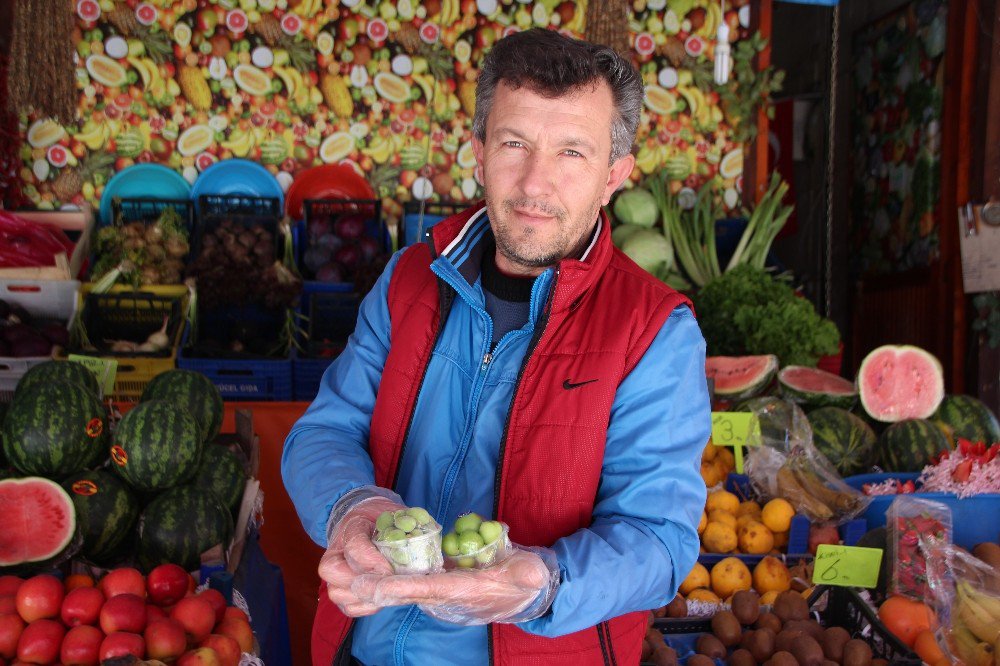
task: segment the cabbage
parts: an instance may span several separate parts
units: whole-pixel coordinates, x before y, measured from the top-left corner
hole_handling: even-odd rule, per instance
[[[616,198],[613,207],[614,215],[619,222],[625,224],[631,224],[647,228],[654,226],[658,219],[659,213],[655,199],[651,193],[641,188],[637,187],[620,193]]]
[[[623,252],[642,268],[653,275],[659,277],[673,266],[673,255],[671,243],[661,234],[653,230],[643,229],[630,235],[624,242],[621,248]]]
[[[644,227],[632,224],[621,224],[614,228],[611,235],[613,244],[617,247],[621,248],[624,242],[635,233],[644,229]]]

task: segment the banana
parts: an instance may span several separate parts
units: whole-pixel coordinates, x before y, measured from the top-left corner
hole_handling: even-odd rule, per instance
[[[425,98],[425,104],[428,104],[432,102],[434,98],[435,88],[435,82],[433,78],[430,74],[413,74],[412,77],[415,82],[420,86]]]
[[[89,150],[96,150],[105,145],[107,139],[105,132],[107,126],[103,123],[96,123],[90,118],[76,135],[76,139],[86,145]]]
[[[807,490],[800,485],[793,472],[786,463],[778,471],[776,477],[778,489],[778,495],[786,499],[802,511],[814,521],[822,522],[833,518],[833,511],[824,503],[815,497]]]
[[[693,118],[697,117],[698,112],[700,107],[704,105],[704,99],[700,90],[694,86],[684,86],[678,85],[676,89],[687,104],[689,113]]]
[[[127,56],[127,60],[132,67],[137,71],[142,81],[144,89],[149,89],[151,79],[149,71],[144,67],[140,58],[131,56]]]
[[[716,3],[709,2],[706,8],[705,20],[702,26],[695,32],[705,39],[711,40],[715,39],[718,28],[723,19],[720,6]]]
[[[390,141],[379,135],[373,136],[368,145],[362,152],[372,158],[374,162],[381,165],[387,162],[393,154],[393,147]]]
[[[1000,597],[993,594],[975,589],[967,583],[963,583],[961,586],[968,595],[974,597],[979,604],[1000,624]]]
[[[286,89],[286,98],[293,99],[297,90],[299,81],[301,81],[301,76],[293,67],[285,67],[274,65],[273,70],[281,80]],[[296,75],[299,77],[297,80]]]
[[[440,22],[441,28],[448,27],[455,22],[459,15],[460,11],[459,4],[459,0],[443,0],[442,5]]]
[[[992,645],[1000,636],[1000,616],[993,613],[992,609],[981,602],[986,595],[976,593],[965,583],[960,583],[957,587],[958,592],[957,607],[958,614],[965,625],[979,640],[984,641]]]
[[[310,18],[316,14],[320,7],[321,0],[303,0],[296,9],[296,12],[301,16],[306,19]]]
[[[830,489],[819,476],[810,470],[800,468],[796,466],[793,471],[799,484],[808,492],[828,506],[839,512],[848,512],[857,507],[857,499],[851,494],[837,491]]]
[[[256,143],[256,137],[253,132],[245,131],[237,128],[233,130],[229,138],[221,143],[222,147],[228,149],[237,157],[244,157],[248,155]]]

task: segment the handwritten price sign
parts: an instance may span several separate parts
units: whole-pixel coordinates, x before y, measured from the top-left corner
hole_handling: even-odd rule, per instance
[[[822,544],[818,546],[814,566],[813,583],[849,587],[876,588],[883,553],[883,549]]]
[[[746,412],[712,412],[712,441],[717,446],[733,446],[736,473],[743,474],[743,448],[746,444],[752,428],[757,427],[757,422],[752,413]]]

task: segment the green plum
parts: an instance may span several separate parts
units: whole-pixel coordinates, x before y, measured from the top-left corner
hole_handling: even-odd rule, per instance
[[[486,544],[491,544],[497,541],[503,533],[503,526],[499,521],[483,521],[477,530]]]
[[[414,518],[419,525],[428,525],[432,520],[432,518],[428,511],[420,507],[412,507],[407,510],[407,514]]]
[[[445,535],[442,539],[442,549],[445,554],[449,556],[457,556],[460,554],[458,536],[456,533],[452,532]]]
[[[396,564],[403,565],[410,564],[411,560],[410,553],[404,548],[396,548],[391,551],[391,558]]]
[[[469,531],[477,531],[480,525],[483,521],[479,515],[473,512],[470,512],[459,517],[455,522],[454,531],[460,534]]]
[[[477,531],[467,530],[458,534],[458,544],[460,553],[464,555],[471,555],[480,549],[485,545],[483,539]]]
[[[391,529],[386,532],[384,536],[383,541],[402,541],[406,539],[406,533],[400,529]]]
[[[410,515],[394,516],[394,523],[397,528],[407,533],[411,533],[417,526],[417,520]]]
[[[491,565],[496,557],[496,547],[487,547],[475,555],[475,558],[478,563],[485,566]]]
[[[456,564],[458,567],[465,568],[474,568],[476,562],[475,558],[471,557],[464,557],[457,559]]]
[[[394,516],[392,511],[385,511],[379,515],[376,521],[375,526],[379,532],[383,532],[391,528],[394,523]]]

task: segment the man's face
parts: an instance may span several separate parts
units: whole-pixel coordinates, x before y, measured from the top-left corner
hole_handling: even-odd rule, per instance
[[[607,82],[588,84],[562,97],[546,98],[526,88],[513,89],[503,82],[498,86],[486,124],[486,142],[472,141],[485,189],[487,210],[497,243],[497,265],[503,272],[534,276],[568,256],[579,256],[589,243],[599,209],[631,172],[635,160],[630,154],[609,165],[611,146],[610,129],[614,111],[612,94]]]

